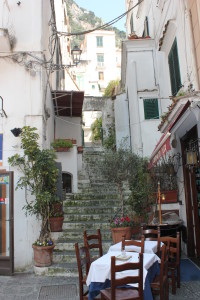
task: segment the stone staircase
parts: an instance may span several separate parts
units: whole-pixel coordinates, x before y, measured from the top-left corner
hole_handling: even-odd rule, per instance
[[[101,171],[97,166],[96,161],[101,159],[103,151],[100,147],[96,148],[85,148],[83,155],[83,169],[79,174],[78,186],[79,192],[72,194],[66,194],[66,198],[64,202],[64,217],[63,231],[59,233],[52,233],[56,246],[54,250],[54,262],[48,269],[48,275],[59,276],[70,276],[68,277],[78,276],[76,258],[74,244],[79,241],[80,246],[83,245],[83,231],[86,230],[90,233],[95,232],[99,228],[101,229],[103,250],[105,254],[112,242],[109,221],[119,210],[120,205],[120,201],[117,188],[114,184],[109,182],[102,176]]]

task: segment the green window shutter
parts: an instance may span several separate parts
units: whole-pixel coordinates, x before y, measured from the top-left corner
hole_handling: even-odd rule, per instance
[[[158,103],[158,99],[154,98],[156,99],[143,99],[144,107],[144,113],[145,119],[159,119],[159,114]]]
[[[176,39],[175,39],[169,54],[168,59],[170,76],[171,86],[172,91],[172,95],[175,96],[178,92],[182,85],[181,83],[181,79],[180,72],[179,63],[178,52],[177,43]]]

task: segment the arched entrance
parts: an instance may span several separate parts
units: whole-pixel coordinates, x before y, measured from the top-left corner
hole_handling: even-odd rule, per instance
[[[62,176],[63,188],[66,192],[67,193],[72,193],[72,174],[64,172],[63,171]]]

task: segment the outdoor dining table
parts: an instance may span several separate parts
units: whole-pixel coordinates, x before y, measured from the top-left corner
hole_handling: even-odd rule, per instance
[[[111,283],[111,255],[116,257],[120,255],[122,251],[109,251],[109,252],[96,260],[91,264],[87,278],[86,284],[89,286],[89,300],[93,300],[95,296],[97,296],[100,292],[100,290],[110,287]],[[152,253],[143,253],[143,290],[144,300],[153,300],[151,289],[150,285],[154,278],[156,274],[159,274],[160,270],[159,266],[160,258],[156,254]],[[117,264],[120,264],[128,262],[139,262],[139,254],[135,252],[127,252],[126,255],[131,257],[126,261],[118,261],[117,259]],[[130,270],[121,272],[122,276],[137,275],[138,270]],[[119,273],[116,273],[116,279],[119,276]],[[136,284],[132,286],[137,286]]]
[[[158,242],[156,241],[145,241],[144,244],[144,253],[156,253],[157,251],[157,246]],[[121,251],[122,242],[119,242],[111,246],[110,247],[108,251],[108,252],[113,251]],[[125,246],[125,250],[130,251],[140,252],[141,248],[136,246],[130,245],[132,246]]]

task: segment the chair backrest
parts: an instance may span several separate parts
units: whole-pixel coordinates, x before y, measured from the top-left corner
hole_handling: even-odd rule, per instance
[[[75,243],[75,250],[76,254],[77,262],[79,277],[79,289],[80,299],[83,299],[84,294],[84,290],[83,286],[85,283],[86,278],[88,274],[90,266],[90,262],[89,251],[87,247],[79,247],[78,243]]]
[[[134,240],[125,240],[126,236],[124,234],[122,237],[122,250],[124,250],[128,252],[139,252],[135,250],[131,250],[125,247],[128,246],[135,246],[140,248],[140,253],[144,253],[144,237],[142,234],[141,239],[140,241],[136,240],[138,241]]]
[[[168,255],[167,246],[164,244],[163,244],[160,250],[161,254],[161,258],[160,271],[160,284],[162,284],[162,280],[164,279],[164,275],[166,279],[167,278],[168,272]]]
[[[141,234],[144,235],[145,240],[150,241],[157,241],[157,253],[160,253],[160,228],[158,225],[157,229],[150,228],[143,226],[141,226]]]
[[[143,254],[139,252],[139,262],[133,263],[130,262],[122,264],[116,265],[116,260],[115,256],[111,256],[111,299],[115,299],[115,290],[117,286],[122,286],[127,284],[131,284],[138,283],[138,290],[140,299],[143,300]],[[121,277],[123,278],[116,279],[116,273],[125,271],[128,270],[138,270],[137,275],[133,276]]]
[[[175,262],[176,265],[179,265],[180,261],[180,234],[178,231],[176,237],[166,236],[160,238],[161,243],[162,242],[166,245],[168,253],[169,258],[169,262]]]
[[[86,246],[89,250],[89,253],[91,262],[100,257],[103,255],[102,245],[102,241],[100,229],[97,229],[97,233],[95,234],[91,234],[89,235],[85,229],[84,234],[84,240],[85,248]],[[99,254],[98,257],[94,256],[94,254],[93,250],[98,250]]]

